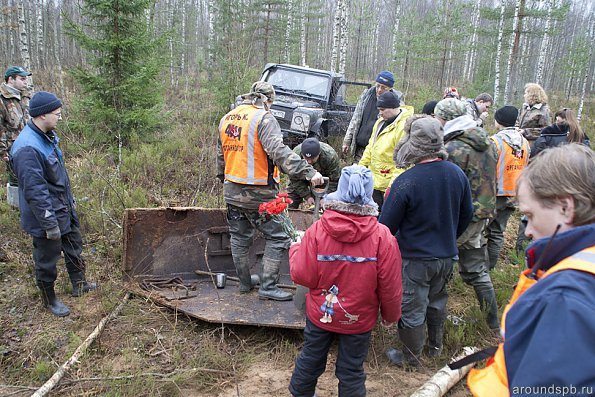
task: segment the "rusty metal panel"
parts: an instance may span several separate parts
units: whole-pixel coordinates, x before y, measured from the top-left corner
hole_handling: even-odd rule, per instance
[[[226,273],[229,277],[235,275],[224,209],[183,208],[127,209],[124,214],[124,245],[123,264],[124,276],[133,291],[151,298],[166,306],[182,311],[193,317],[216,323],[244,324],[292,328],[303,328],[305,324],[304,316],[296,310],[292,302],[260,301],[256,292],[240,296],[236,283],[229,282],[225,289],[216,289],[209,277],[198,277],[195,270]],[[147,291],[138,288],[138,282],[146,278],[156,276],[171,277],[175,276],[187,281],[196,282],[196,290],[189,296],[182,296],[180,292],[163,290]],[[257,273],[264,247],[264,238],[257,232],[250,253],[252,273]],[[312,213],[301,211],[289,211],[297,230],[305,230],[313,221]],[[288,257],[281,264],[281,283],[290,284]]]

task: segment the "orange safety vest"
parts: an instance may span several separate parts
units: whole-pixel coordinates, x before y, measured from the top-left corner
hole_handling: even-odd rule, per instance
[[[258,137],[258,129],[267,110],[251,105],[244,104],[237,107],[223,117],[219,126],[221,144],[225,165],[225,179],[235,183],[251,185],[267,185],[272,172],[273,179],[278,183],[280,179],[278,169],[269,159]]]
[[[529,159],[529,147],[528,142],[524,137],[522,141],[522,155],[520,158],[514,155],[511,147],[503,141],[503,139],[497,135],[495,135],[490,138],[495,142],[498,149],[497,176],[497,196],[515,196],[516,194],[515,190],[517,180],[519,177],[521,172],[527,164]]]
[[[467,378],[469,388],[475,397],[509,397],[508,381],[504,353],[503,343],[500,343],[494,356],[488,360],[484,369],[478,369],[472,368]],[[567,270],[576,270],[586,272],[595,275],[595,245],[577,253],[561,261],[546,272],[538,271],[538,278],[542,279],[556,272]],[[507,313],[521,295],[538,281],[527,277],[532,269],[527,269],[521,275],[518,283],[508,305],[505,307],[501,323],[501,329],[505,336],[505,322]]]

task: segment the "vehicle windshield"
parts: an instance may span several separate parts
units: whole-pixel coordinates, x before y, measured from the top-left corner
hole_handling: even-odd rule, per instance
[[[272,84],[276,90],[308,96],[314,96],[323,98],[326,97],[331,78],[328,76],[311,74],[298,70],[291,70],[276,68],[269,70],[265,80]]]

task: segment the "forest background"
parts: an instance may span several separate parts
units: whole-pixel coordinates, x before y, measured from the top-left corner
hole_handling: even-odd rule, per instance
[[[497,107],[507,104],[521,107],[524,83],[539,82],[547,91],[552,112],[563,106],[577,110],[582,126],[591,138],[595,130],[595,4],[589,0],[192,0],[0,0],[0,53],[3,67],[19,64],[32,72],[33,89],[55,91],[64,101],[63,118],[58,128],[82,222],[89,277],[101,281],[102,291],[79,300],[65,298],[75,314],[58,322],[41,308],[31,269],[30,239],[19,230],[18,213],[0,199],[0,245],[5,254],[0,263],[0,393],[28,393],[45,381],[121,298],[122,212],[131,207],[183,206],[223,207],[220,183],[214,178],[216,125],[236,96],[247,91],[267,62],[289,63],[342,72],[349,80],[372,82],[379,70],[389,69],[396,75],[395,87],[418,112],[426,101],[440,98],[445,86],[456,86],[466,98],[485,92],[493,93]],[[59,395],[211,395],[231,386],[238,390],[241,376],[255,373],[271,378],[275,375],[251,364],[261,361],[283,369],[285,378],[270,393],[285,393],[287,377],[302,340],[300,334],[197,324],[142,300],[133,300],[60,388]],[[493,342],[484,326],[472,293],[455,277],[449,307],[455,321],[448,322],[444,357],[426,366],[429,373],[464,345],[485,346]],[[377,351],[366,366],[374,395],[396,395],[394,379],[404,393],[415,389],[428,373],[401,375],[382,358],[382,351],[397,340],[394,334],[380,332],[374,336],[373,347]],[[508,246],[503,255],[504,265],[492,273],[501,309],[510,295],[521,261]],[[69,288],[63,270],[58,281],[65,294]],[[5,174],[1,174],[0,194],[5,197]],[[340,136],[330,140],[338,148]],[[358,92],[347,99],[355,104]],[[490,116],[487,129],[494,133]]]

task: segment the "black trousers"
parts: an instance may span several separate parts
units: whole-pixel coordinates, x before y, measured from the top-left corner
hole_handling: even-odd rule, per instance
[[[84,272],[86,267],[85,262],[81,255],[83,246],[81,233],[78,227],[71,225],[71,231],[63,235],[60,240],[50,240],[46,238],[33,237],[33,256],[35,267],[36,280],[39,282],[54,283],[57,277],[57,263],[62,253],[64,253],[64,258],[66,267],[69,274]]]
[[[338,339],[338,351],[335,374],[339,381],[338,390],[338,397],[362,397],[366,395],[365,383],[366,377],[363,366],[364,361],[368,353],[371,331],[361,334],[340,334],[320,329],[307,318],[304,333],[304,346],[296,361],[289,388],[292,395],[298,397],[310,397],[314,395],[318,378],[325,371],[329,349],[334,338]]]

